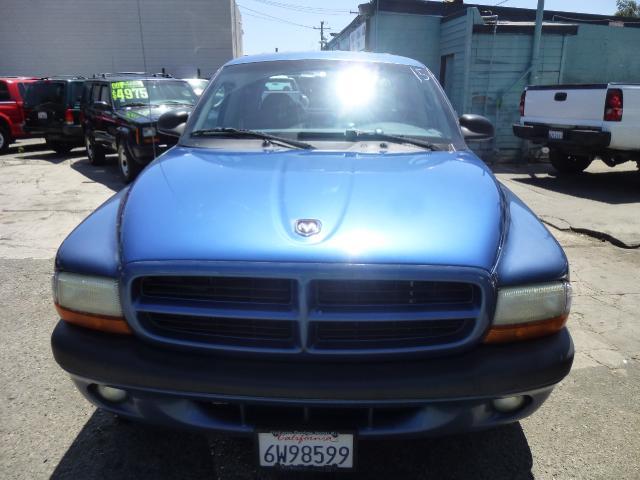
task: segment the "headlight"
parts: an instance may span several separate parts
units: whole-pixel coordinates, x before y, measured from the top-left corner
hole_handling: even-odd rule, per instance
[[[157,132],[155,127],[143,127],[142,130],[142,136],[145,137],[152,137],[156,136]]]
[[[123,317],[120,301],[118,283],[116,279],[63,272],[54,274],[53,283],[53,294],[56,307],[61,318],[70,323],[90,328],[117,333],[131,333],[130,329]]]
[[[571,305],[571,286],[568,281],[555,282],[514,287],[499,288],[493,324],[485,339],[486,343],[498,343],[536,338],[554,333],[562,329],[566,323]]]

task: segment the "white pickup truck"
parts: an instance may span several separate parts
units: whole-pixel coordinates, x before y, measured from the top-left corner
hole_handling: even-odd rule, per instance
[[[640,84],[608,83],[610,84],[591,84],[532,86],[527,87],[522,95],[520,105],[520,123],[513,126],[514,135],[548,147],[550,160],[555,169],[561,173],[577,173],[583,171],[597,157],[611,167],[627,161],[637,161],[640,169]]]

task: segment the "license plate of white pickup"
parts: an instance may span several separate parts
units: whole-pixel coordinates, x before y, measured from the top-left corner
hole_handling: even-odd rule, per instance
[[[549,130],[548,133],[548,138],[551,140],[563,140],[564,136],[564,132],[560,130]]]
[[[328,432],[264,432],[258,433],[258,443],[259,463],[261,467],[290,468],[329,469],[344,470],[353,469],[355,459],[353,434]]]

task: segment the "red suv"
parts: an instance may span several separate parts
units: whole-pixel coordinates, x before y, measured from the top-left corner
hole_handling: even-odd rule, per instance
[[[26,91],[27,84],[37,80],[36,78],[26,77],[0,77],[0,154],[5,153],[8,149],[9,145],[16,139],[27,136],[23,129],[23,125],[25,120],[23,108],[23,103]]]

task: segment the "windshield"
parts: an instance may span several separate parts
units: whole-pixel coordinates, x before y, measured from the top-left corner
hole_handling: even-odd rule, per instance
[[[215,78],[189,123],[186,136],[195,131],[222,128],[233,128],[267,132],[284,137],[300,139],[344,139],[347,131],[374,132],[423,139],[436,144],[464,145],[453,113],[436,81],[427,69],[404,65],[364,62],[351,62],[331,60],[312,60],[308,61],[280,61],[233,65],[224,68]]]
[[[205,79],[186,79],[186,80],[190,85],[194,91],[194,92],[198,97],[202,95],[203,92],[206,88],[209,82],[209,80]]]
[[[129,80],[111,83],[111,94],[115,108],[124,108],[130,106],[160,105],[171,104],[192,105],[196,103],[196,96],[187,82],[179,80]]]

